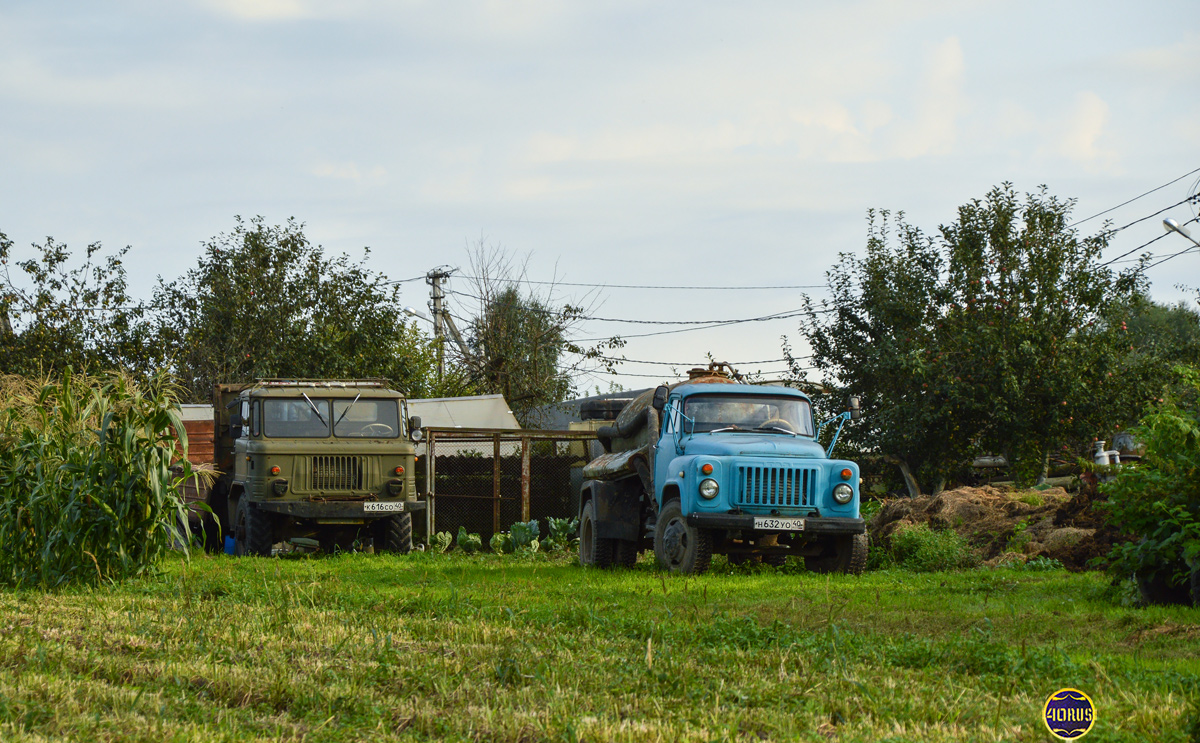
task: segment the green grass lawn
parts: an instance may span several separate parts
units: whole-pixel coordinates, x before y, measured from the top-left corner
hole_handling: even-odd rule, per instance
[[[1113,600],[1104,575],[994,570],[920,574],[884,570],[856,577],[719,569],[699,578],[662,575],[644,561],[633,571],[581,569],[569,558],[413,554],[292,559],[172,558],[162,576],[103,589],[58,592],[0,591],[0,740],[377,741],[425,739],[523,741],[557,740],[936,741],[1053,740],[1039,719],[1045,698],[1060,687],[1077,687],[1092,696],[1099,717],[1088,741],[1188,741],[1195,695],[1200,694],[1200,613],[1184,608],[1125,609]]]

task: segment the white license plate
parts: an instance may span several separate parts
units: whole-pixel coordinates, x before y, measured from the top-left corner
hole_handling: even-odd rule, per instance
[[[754,529],[786,531],[804,531],[805,519],[801,518],[754,517]]]
[[[364,512],[404,512],[404,501],[384,502],[379,502],[364,502]]]

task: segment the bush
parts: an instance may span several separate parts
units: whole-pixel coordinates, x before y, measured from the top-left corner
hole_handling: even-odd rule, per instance
[[[160,377],[143,387],[121,375],[93,378],[66,372],[61,380],[39,383],[11,376],[0,381],[0,546],[0,583],[14,586],[51,588],[63,585],[107,583],[147,573],[173,544],[189,544],[186,506],[180,495],[180,485],[193,474],[186,458],[186,436],[173,389]],[[183,469],[172,472],[172,464],[179,457]]]
[[[966,539],[952,530],[934,531],[924,524],[919,524],[912,527],[900,530],[891,535],[889,549],[892,564],[916,572],[926,572],[976,567],[980,559],[971,549]]]
[[[1169,399],[1153,408],[1132,433],[1147,447],[1138,466],[1120,468],[1113,480],[1102,486],[1110,523],[1135,538],[1134,542],[1117,545],[1110,555],[1110,571],[1118,576],[1135,578],[1148,602],[1187,601],[1188,574],[1200,566],[1200,420],[1195,404],[1184,406]],[[1200,393],[1200,373],[1193,369],[1179,368],[1178,372],[1192,389]]]

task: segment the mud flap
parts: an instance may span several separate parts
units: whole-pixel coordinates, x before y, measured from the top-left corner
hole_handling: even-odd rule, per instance
[[[638,541],[641,533],[641,491],[639,478],[635,476],[614,482],[591,481],[585,485],[585,489],[590,489],[591,499],[595,501],[596,522],[595,526],[597,538]]]

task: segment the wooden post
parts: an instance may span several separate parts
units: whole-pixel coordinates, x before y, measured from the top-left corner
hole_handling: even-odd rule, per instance
[[[530,441],[528,437],[522,436],[521,441],[521,521],[530,521]]]
[[[435,516],[435,482],[436,472],[435,435],[434,431],[428,431],[425,443],[426,451],[425,467],[426,531],[426,544],[432,544],[432,538],[434,534]]]
[[[494,447],[493,466],[493,532],[498,532],[501,530],[500,525],[501,469],[501,435],[497,433],[493,438]]]

